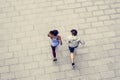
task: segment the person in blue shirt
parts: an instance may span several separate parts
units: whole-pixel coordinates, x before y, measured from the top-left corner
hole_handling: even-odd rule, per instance
[[[56,48],[59,44],[63,45],[62,44],[61,36],[57,35],[59,34],[58,30],[53,30],[48,33],[48,38],[49,36],[51,40],[50,43],[52,50],[53,57],[53,61],[57,61],[56,54]]]

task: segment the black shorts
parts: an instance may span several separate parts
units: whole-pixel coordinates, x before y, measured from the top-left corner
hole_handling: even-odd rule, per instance
[[[75,47],[69,47],[69,50],[72,54],[74,51]]]

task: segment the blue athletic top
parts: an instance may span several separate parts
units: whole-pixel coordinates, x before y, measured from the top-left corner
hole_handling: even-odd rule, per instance
[[[54,47],[59,45],[59,42],[56,37],[53,37],[51,40],[51,46],[53,46]]]

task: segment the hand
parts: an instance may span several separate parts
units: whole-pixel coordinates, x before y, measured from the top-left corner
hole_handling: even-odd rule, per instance
[[[63,44],[61,43],[60,43],[61,45]]]
[[[83,41],[80,43],[83,45],[85,45],[85,42]]]

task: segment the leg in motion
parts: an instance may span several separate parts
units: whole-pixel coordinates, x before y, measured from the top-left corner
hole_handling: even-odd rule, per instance
[[[57,61],[56,54],[56,47],[51,46],[52,49],[53,59],[54,57],[53,61]]]
[[[74,66],[75,65],[74,60],[74,48],[70,47],[69,46],[70,54],[70,60],[71,58],[72,66]]]

